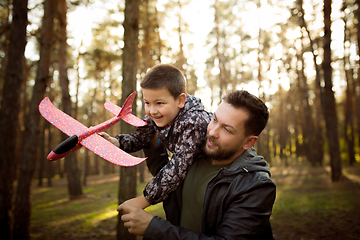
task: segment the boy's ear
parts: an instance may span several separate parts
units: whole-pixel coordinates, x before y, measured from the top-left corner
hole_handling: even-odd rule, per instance
[[[249,136],[246,142],[243,146],[243,149],[246,150],[252,147],[258,139],[258,137],[256,136]]]
[[[179,105],[179,108],[183,108],[185,103],[186,98],[186,94],[185,93],[181,93],[178,98],[179,103],[178,107]]]

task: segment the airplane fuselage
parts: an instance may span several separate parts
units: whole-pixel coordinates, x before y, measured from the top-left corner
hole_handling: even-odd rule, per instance
[[[105,131],[109,128],[115,124],[120,121],[123,116],[116,116],[96,126],[88,128],[88,130],[78,135],[73,135],[69,137],[58,145],[53,151],[51,151],[47,157],[47,160],[52,161],[54,161],[62,158],[66,156],[72,152],[78,150],[81,146],[80,142],[84,139],[90,136],[90,135]]]

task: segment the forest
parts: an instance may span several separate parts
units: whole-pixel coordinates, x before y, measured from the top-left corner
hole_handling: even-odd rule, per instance
[[[235,89],[244,89],[264,100],[270,111],[269,122],[255,146],[257,152],[265,158],[271,168],[296,169],[306,166],[315,169],[326,168],[328,181],[335,186],[344,180],[346,174],[360,165],[360,0],[258,0],[254,1],[218,0],[203,1],[189,0],[99,0],[2,0],[0,4],[0,140],[0,228],[4,239],[30,239],[34,204],[32,198],[34,189],[44,187],[52,188],[55,181],[64,180],[69,201],[75,201],[87,195],[84,190],[89,184],[89,179],[108,176],[119,176],[117,204],[136,196],[137,184],[147,181],[149,174],[145,163],[130,168],[115,166],[84,148],[69,155],[64,159],[52,162],[46,160],[46,155],[67,137],[39,114],[38,106],[43,98],[48,97],[60,109],[88,127],[97,125],[113,117],[103,106],[107,100],[121,106],[130,92],[137,91],[137,98],[132,111],[140,118],[144,118],[144,111],[139,83],[149,68],[160,63],[169,63],[179,68],[186,77],[188,93],[201,98],[207,111],[214,111],[227,91]],[[134,132],[134,127],[122,122],[107,130],[110,135]],[[116,239],[134,239],[123,226],[117,218]],[[359,196],[359,175],[355,174],[356,192]],[[143,156],[143,152],[136,152],[135,156]]]

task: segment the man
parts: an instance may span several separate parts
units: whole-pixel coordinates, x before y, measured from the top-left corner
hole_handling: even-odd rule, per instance
[[[259,135],[266,125],[269,116],[267,107],[261,100],[245,91],[233,91],[224,97],[223,101],[215,112],[212,121],[208,124],[206,144],[204,151],[208,157],[200,157],[192,165],[182,185],[163,202],[167,220],[152,215],[141,209],[135,208],[125,203],[119,206],[117,210],[123,212],[122,220],[131,233],[142,236],[146,239],[242,239],[273,239],[269,220],[275,198],[276,187],[270,176],[269,167],[262,157],[257,155],[253,147]],[[156,152],[154,156],[149,157],[149,167],[156,157]],[[149,169],[160,168],[156,166]]]

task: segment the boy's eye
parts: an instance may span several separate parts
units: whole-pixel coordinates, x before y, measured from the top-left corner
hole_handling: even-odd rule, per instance
[[[160,105],[165,104],[163,102],[159,102],[156,104]]]

